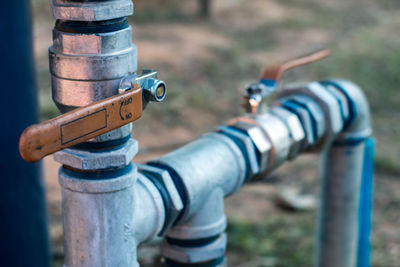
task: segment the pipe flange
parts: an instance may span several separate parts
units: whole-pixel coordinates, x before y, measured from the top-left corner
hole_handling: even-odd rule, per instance
[[[291,143],[289,152],[288,159],[294,159],[302,150],[305,139],[305,133],[302,126],[300,121],[296,114],[293,113],[282,107],[277,106],[270,108],[270,112],[281,119],[285,124],[289,130],[290,134]]]
[[[209,244],[203,246],[197,247],[183,247],[169,244],[166,240],[162,243],[161,248],[161,255],[164,257],[180,263],[188,264],[192,264],[210,261],[210,260],[217,259],[224,256],[226,249],[227,241],[226,234],[221,234],[221,236],[213,242]]]
[[[167,170],[147,165],[139,164],[137,165],[140,172],[151,180],[155,179],[164,188],[159,188],[159,190],[165,190],[168,195],[169,200],[164,200],[165,202],[166,215],[167,217],[163,228],[159,234],[159,236],[162,236],[168,232],[175,222],[181,213],[184,207],[183,202],[173,181],[172,178]]]
[[[53,15],[55,19],[77,21],[101,21],[108,20],[116,18],[124,17],[132,15],[134,11],[133,4],[131,0],[121,0],[99,1],[82,2],[61,0],[52,0],[51,5]]]
[[[133,139],[129,139],[126,143],[120,146],[111,149],[99,150],[94,150],[90,151],[74,149],[67,148],[54,154],[54,159],[64,165],[80,170],[85,170],[89,171],[124,167],[130,164],[133,158],[138,152],[138,142]]]

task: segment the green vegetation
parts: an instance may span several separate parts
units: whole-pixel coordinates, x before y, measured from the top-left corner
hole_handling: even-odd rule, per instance
[[[267,267],[272,266],[276,267],[303,266],[312,266],[314,254],[314,242],[315,238],[314,221],[314,214],[295,214],[282,214],[279,216],[273,216],[266,218],[264,222],[260,223],[250,223],[239,221],[230,221],[228,227],[228,247],[229,251],[236,254],[240,257],[245,259],[250,262],[252,266]]]

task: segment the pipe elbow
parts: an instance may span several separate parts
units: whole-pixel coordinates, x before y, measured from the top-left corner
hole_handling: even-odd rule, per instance
[[[336,139],[339,141],[342,140],[350,140],[363,139],[371,135],[372,131],[370,119],[370,110],[368,101],[362,89],[352,82],[345,80],[331,80],[322,83],[325,85],[330,85],[335,87],[344,93],[348,101],[349,111],[350,115],[345,124],[343,129]]]

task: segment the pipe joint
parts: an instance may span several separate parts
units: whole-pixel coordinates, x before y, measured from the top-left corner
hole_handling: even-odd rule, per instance
[[[334,88],[343,94],[344,94],[346,100],[349,112],[348,117],[345,122],[345,125],[343,130],[338,136],[336,140],[338,142],[353,142],[362,141],[370,136],[371,136],[372,132],[370,118],[370,110],[367,98],[361,89],[355,84],[349,81],[343,80],[333,80],[321,82],[324,86]]]
[[[157,166],[167,169],[174,178],[175,184],[183,194],[184,203],[185,207],[182,215],[176,224],[182,224],[196,214],[201,208],[210,196],[210,192],[217,191],[221,197],[220,202],[222,202],[223,197],[231,194],[240,189],[245,179],[246,171],[246,164],[242,152],[234,141],[228,137],[224,135],[216,133],[212,133],[203,136],[179,149],[149,163],[150,165]]]

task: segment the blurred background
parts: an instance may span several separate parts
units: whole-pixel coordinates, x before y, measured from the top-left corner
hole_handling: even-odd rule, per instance
[[[149,106],[144,115],[134,126],[133,136],[139,140],[141,152],[134,160],[140,162],[165,153],[189,141],[234,117],[244,113],[239,103],[247,84],[256,81],[263,65],[303,54],[323,46],[333,50],[330,59],[292,71],[284,76],[282,86],[291,82],[308,81],[329,78],[343,78],[352,80],[364,89],[371,104],[374,132],[377,142],[375,193],[372,244],[372,266],[399,266],[400,258],[400,142],[400,89],[400,0],[169,0],[135,0],[135,13],[130,19],[134,34],[133,39],[139,50],[139,67],[157,69],[161,79],[168,83],[167,99],[162,103]],[[229,243],[228,258],[229,266],[311,266],[313,260],[316,208],[318,196],[318,155],[305,155],[284,166],[262,181],[247,187],[226,201],[226,208],[229,219],[228,236]],[[51,99],[50,76],[48,70],[47,50],[51,43],[51,32],[54,22],[50,10],[49,0],[33,0],[34,20],[34,42],[41,120],[46,120],[59,114]],[[63,259],[61,213],[61,196],[57,179],[58,164],[48,157],[44,160],[50,218],[50,227],[54,266],[62,266]],[[158,257],[157,243],[141,247],[139,254],[143,266],[153,266]]]

